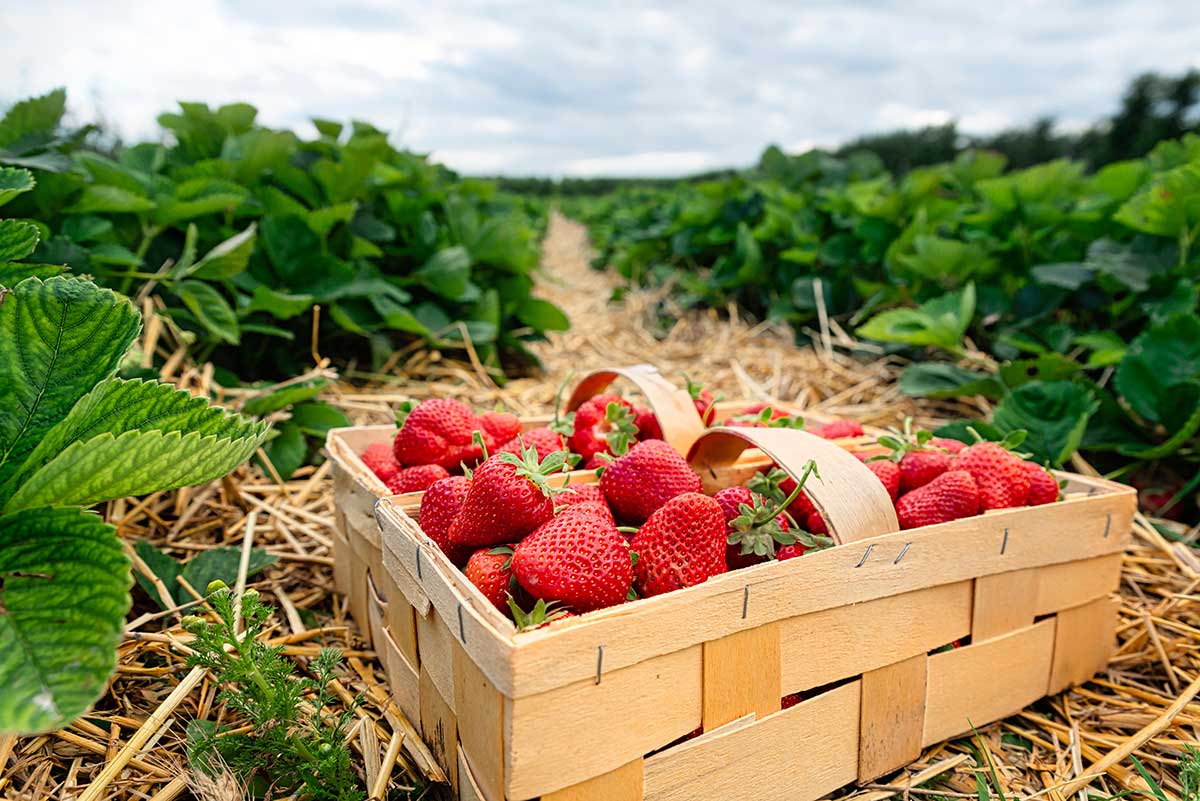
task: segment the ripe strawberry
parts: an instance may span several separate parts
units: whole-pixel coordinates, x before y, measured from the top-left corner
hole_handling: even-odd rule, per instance
[[[720,505],[726,524],[726,562],[730,570],[764,562],[776,555],[776,544],[787,545],[795,542],[795,537],[790,532],[790,524],[785,515],[781,513],[770,519],[767,513],[777,506],[745,487],[735,486],[722,489],[712,496]]]
[[[683,493],[701,491],[701,480],[685,459],[663,440],[646,440],[635,445],[624,455],[618,458],[605,468],[600,479],[600,486],[611,508],[620,520],[637,523],[644,521],[656,510],[669,500]]]
[[[931,432],[913,428],[912,418],[906,418],[902,430],[892,429],[890,434],[879,438],[878,443],[891,451],[889,458],[898,464],[900,469],[899,492],[909,492],[923,486],[951,468],[951,456],[945,449],[929,446],[933,439]]]
[[[505,453],[511,453],[519,455],[523,447],[534,447],[540,458],[544,459],[552,453],[565,449],[564,437],[547,427],[538,427],[520,433],[499,446],[498,452]]]
[[[704,388],[699,384],[690,380],[684,376],[689,394],[692,399],[695,408],[705,426],[711,426],[714,420],[715,410],[714,405],[717,399],[712,392]]]
[[[483,430],[492,436],[496,443],[505,443],[517,437],[521,432],[522,427],[519,419],[515,414],[495,411],[490,411],[479,415],[479,421]]]
[[[554,500],[556,508],[568,506],[574,504],[592,501],[606,504],[605,498],[598,484],[571,484],[556,493]]]
[[[499,547],[479,549],[470,556],[463,571],[466,576],[498,610],[504,613],[508,612],[508,600],[512,575],[511,564],[513,550],[511,546],[497,546]]]
[[[686,492],[672,498],[650,516],[628,545],[639,556],[634,568],[639,594],[647,597],[698,584],[725,571],[726,526],[721,507],[717,501],[698,492]]]
[[[638,440],[655,439],[663,439],[663,433],[656,415],[648,406],[634,406],[635,422]]]
[[[578,511],[562,514],[543,524],[517,544],[512,557],[512,571],[519,584],[534,598],[562,603],[580,612],[585,612],[622,603],[627,599],[633,580],[633,568],[628,542],[611,521],[587,512],[579,506]]]
[[[890,498],[894,504],[898,496],[902,474],[900,465],[888,459],[873,459],[864,463],[866,467],[876,475],[887,490]]]
[[[808,516],[806,523],[806,529],[813,534],[829,534],[826,522],[819,512],[814,512]]]
[[[518,541],[553,516],[554,503],[548,476],[563,469],[568,455],[560,450],[539,462],[536,451],[528,447],[520,456],[504,453],[488,458],[474,472],[471,485],[461,510],[448,531],[450,541],[458,545],[478,547]]]
[[[1020,465],[1030,479],[1030,487],[1025,505],[1032,506],[1041,505],[1054,502],[1058,500],[1060,488],[1056,479],[1045,468],[1031,461],[1022,461]]]
[[[574,503],[557,511],[556,517],[566,515],[580,514],[594,517],[598,517],[616,525],[612,512],[608,505],[602,501],[589,501],[591,500]]]
[[[932,437],[928,444],[932,447],[940,448],[952,455],[957,454],[967,447],[966,443],[959,440],[946,438]]]
[[[862,425],[858,422],[853,420],[836,420],[821,427],[814,433],[821,437],[829,440],[862,436],[864,432]]]
[[[392,445],[386,442],[381,442],[370,445],[360,456],[364,464],[382,481],[386,484],[396,475],[400,468],[393,452]]]
[[[465,476],[451,476],[435,482],[426,491],[421,501],[418,519],[418,523],[423,532],[433,540],[454,564],[461,565],[467,560],[473,549],[454,545],[449,538],[449,531],[462,506],[471,485],[471,479]]]
[[[431,464],[401,468],[392,479],[386,482],[389,490],[394,494],[401,494],[425,490],[437,481],[449,477],[449,472],[441,466]]]
[[[942,523],[978,514],[980,510],[980,494],[974,478],[967,471],[955,469],[943,473],[925,485],[901,496],[896,505],[897,516],[902,529],[909,529]]]
[[[804,555],[811,547],[803,542],[797,541],[796,543],[779,548],[776,554],[776,558],[780,561],[798,557]]]
[[[612,453],[617,456],[624,452],[637,435],[634,410],[630,403],[616,395],[607,393],[595,396],[582,404],[575,412],[573,430],[568,441],[571,451],[580,455],[585,462],[597,453]]]
[[[394,455],[398,463],[405,466],[428,464],[436,464],[448,469],[455,469],[472,448],[473,431],[482,428],[479,420],[465,403],[454,399],[436,398],[422,401],[409,411],[401,411],[397,416],[400,427],[393,444]]]
[[[1022,461],[999,443],[983,441],[967,447],[955,457],[954,469],[969,472],[978,486],[981,511],[1024,506],[1028,497],[1030,488],[1030,477],[1022,466]]]

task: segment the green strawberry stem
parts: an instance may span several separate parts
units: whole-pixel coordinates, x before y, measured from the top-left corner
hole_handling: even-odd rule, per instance
[[[478,446],[481,451],[483,459],[486,460],[489,456],[487,447],[481,431],[477,429],[472,432],[472,443]]]
[[[549,428],[553,431],[563,436],[569,436],[573,433],[574,425],[574,413],[570,413],[560,416],[561,412],[562,397],[568,384],[572,379],[574,374],[574,370],[569,370],[557,389],[554,400],[554,416]]]
[[[815,460],[810,459],[805,465],[800,476],[796,480],[797,485],[790,495],[774,509],[769,514],[765,515],[764,520],[770,520],[781,513],[785,513],[788,508],[798,497],[810,475],[814,475],[820,481],[820,477]]]
[[[618,526],[617,529],[619,532],[627,534],[637,534],[639,530],[639,527],[629,526]]]

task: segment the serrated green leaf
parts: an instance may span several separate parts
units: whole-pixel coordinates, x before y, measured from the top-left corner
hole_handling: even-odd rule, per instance
[[[249,458],[265,436],[266,427],[259,424],[247,431],[242,424],[233,435],[203,435],[199,432],[129,430],[117,435],[106,433],[72,444],[27,479],[8,502],[5,508],[9,512],[49,504],[89,506],[105,500],[199,484],[225,475]]]
[[[150,211],[155,208],[155,203],[146,197],[116,186],[102,185],[89,185],[84,190],[83,195],[69,211],[77,214],[96,213],[138,213]]]
[[[1187,164],[1160,174],[1154,182],[1129,199],[1114,215],[1114,219],[1136,230],[1160,236],[1176,237],[1200,227],[1200,165]]]
[[[248,228],[214,247],[186,271],[183,275],[206,280],[225,280],[245,271],[254,248],[257,235],[257,226],[252,223]]]
[[[34,189],[36,182],[33,175],[29,170],[11,167],[0,167],[0,207],[18,195]]]
[[[234,213],[245,199],[245,195],[232,193],[214,193],[190,199],[166,199],[160,201],[153,215],[154,221],[162,225],[173,225],[207,215],[221,213]]]
[[[1004,388],[995,377],[958,367],[954,365],[940,362],[926,362],[909,365],[904,371],[899,382],[899,388],[905,394],[916,397],[949,398],[980,395],[992,399],[997,399],[1003,395]]]
[[[122,266],[135,268],[141,265],[141,259],[133,252],[121,245],[114,243],[101,243],[92,248],[89,252],[89,259],[96,264]]]
[[[51,508],[27,510],[0,518],[0,678],[0,734],[25,734],[60,728],[87,710],[101,695],[116,662],[116,648],[123,634],[124,618],[130,606],[129,589],[131,583],[129,564],[113,528],[96,516],[78,509]]]
[[[993,415],[992,423],[1006,434],[1023,429],[1028,432],[1022,449],[1033,453],[1037,461],[1059,466],[1078,448],[1090,416],[1099,406],[1086,384],[1063,381],[1032,381],[1014,390],[997,405]]]
[[[175,293],[208,331],[221,340],[233,344],[239,344],[240,336],[238,321],[235,313],[223,296],[213,287],[199,280],[185,280],[175,284],[173,288]]]
[[[330,384],[329,378],[317,378],[286,385],[267,394],[248,399],[243,405],[242,410],[245,414],[260,416],[284,409],[288,406],[314,398]]]
[[[12,287],[24,280],[31,277],[45,279],[59,275],[69,269],[63,265],[14,263],[10,262],[0,262],[0,287]]]
[[[261,438],[261,425],[233,414],[218,406],[211,406],[206,399],[155,381],[112,378],[102,382],[77,402],[64,419],[47,432],[16,475],[19,484],[75,444],[92,439],[102,434],[118,436],[130,431],[189,432],[233,440]]]
[[[920,346],[935,346],[952,351],[959,349],[964,335],[974,313],[976,297],[973,283],[968,285],[960,292],[949,293],[925,302],[915,309],[905,308],[888,310],[876,315],[857,330],[861,336],[881,341],[903,343]]]
[[[241,549],[227,546],[202,551],[186,563],[182,570],[182,575],[194,588],[205,588],[213,580],[220,579],[231,587],[237,578],[240,565]],[[278,561],[278,557],[258,548],[251,548],[247,575],[251,576],[261,572],[271,565]]]
[[[309,310],[314,303],[314,299],[311,295],[299,294],[290,294],[275,290],[265,285],[259,285],[254,288],[250,304],[247,308],[247,312],[264,311],[281,320],[290,319]]]
[[[34,251],[40,238],[38,228],[30,223],[13,219],[2,219],[0,223],[0,262],[13,261],[25,258]]]
[[[414,277],[429,289],[439,295],[450,300],[464,302],[478,297],[478,289],[473,294],[469,291],[473,286],[470,281],[471,260],[468,251],[463,246],[454,246],[439,251],[414,273]]]
[[[66,417],[74,404],[97,383],[112,374],[142,326],[139,318],[129,301],[84,279],[55,277],[46,280],[26,279],[0,300],[0,502],[14,492],[8,481],[53,426]]]
[[[537,331],[564,331],[569,329],[570,321],[564,312],[556,305],[548,301],[539,298],[529,297],[517,308],[517,316],[519,320]]]
[[[1135,412],[1144,419],[1153,422],[1159,422],[1160,399],[1167,396],[1167,388],[1200,377],[1200,319],[1195,315],[1180,315],[1164,323],[1148,328],[1131,342],[1115,373],[1114,385],[1117,391]]]
[[[0,121],[0,148],[5,148],[32,134],[54,131],[58,126],[65,111],[66,97],[65,89],[58,88],[44,95],[19,101],[11,106]]]

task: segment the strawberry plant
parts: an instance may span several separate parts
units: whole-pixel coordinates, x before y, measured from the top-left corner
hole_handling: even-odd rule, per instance
[[[112,670],[130,600],[131,568],[115,529],[89,508],[106,500],[201,483],[225,474],[247,459],[264,439],[266,427],[230,413],[163,383],[115,378],[120,361],[140,330],[141,320],[129,301],[80,277],[28,277],[8,283],[37,240],[5,250],[7,276],[0,283],[0,686],[0,732],[30,732],[58,728],[83,712],[101,693]],[[27,172],[15,184],[33,181]]]
[[[314,325],[321,354],[345,363],[382,365],[398,345],[417,339],[453,350],[470,341],[485,364],[495,368],[531,360],[524,343],[568,324],[558,308],[529,294],[538,257],[538,223],[530,215],[545,210],[500,194],[491,183],[462,179],[420,155],[394,148],[385,133],[368,124],[314,120],[315,139],[258,125],[253,106],[188,103],[158,118],[168,145],[153,140],[98,153],[87,129],[69,130],[62,125],[65,97],[61,90],[16,104],[0,122],[0,163],[30,167],[38,180],[12,206],[13,214],[42,222],[12,224],[3,241],[32,224],[40,233],[29,263],[65,265],[123,293],[142,292],[161,299],[171,320],[193,338],[193,356],[217,363],[221,380],[288,377],[309,366]],[[19,188],[26,174],[0,172],[0,199]],[[303,450],[299,434],[288,431],[292,452]]]

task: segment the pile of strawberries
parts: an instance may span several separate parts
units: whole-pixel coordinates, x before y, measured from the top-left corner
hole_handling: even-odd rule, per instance
[[[937,438],[927,431],[913,431],[910,421],[906,421],[904,429],[880,438],[879,443],[891,453],[873,457],[866,463],[885,485],[894,503],[901,529],[910,529],[947,522],[992,510],[1051,503],[1059,498],[1060,488],[1054,477],[1045,468],[1013,451],[1025,437],[1021,431],[1002,442],[979,441],[971,445],[952,439]]]

